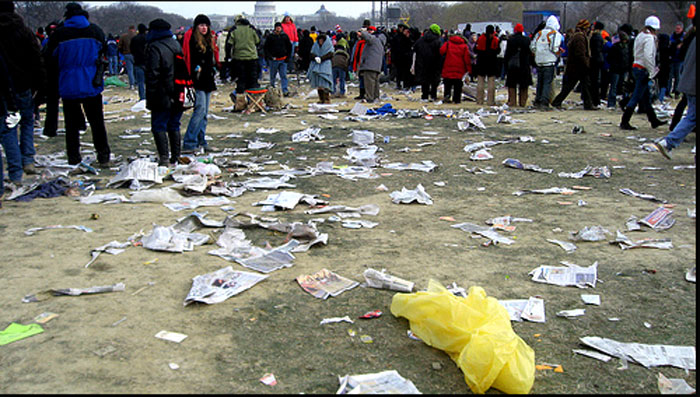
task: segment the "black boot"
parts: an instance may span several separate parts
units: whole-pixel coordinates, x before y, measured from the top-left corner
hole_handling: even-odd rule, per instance
[[[159,159],[158,164],[160,166],[168,166],[168,143],[166,133],[162,131],[160,132],[153,131],[154,140],[158,154]]]
[[[662,125],[664,125],[668,122],[663,121],[663,122],[659,120],[652,106],[648,106],[646,110],[647,117],[650,123],[652,128],[654,129]]]
[[[629,123],[634,112],[634,108],[625,108],[620,125],[619,125],[621,129],[626,130],[637,130],[637,128],[629,124]]]
[[[360,100],[365,99],[365,90],[364,88],[360,88],[359,91],[360,92],[359,96],[358,96],[353,99],[357,100]]]
[[[181,153],[181,135],[179,130],[177,131],[172,131],[167,133],[169,138],[170,146],[170,155],[171,153],[170,162],[172,164],[177,164]]]

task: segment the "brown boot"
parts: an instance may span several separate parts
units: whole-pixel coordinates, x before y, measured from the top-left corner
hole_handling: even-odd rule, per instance
[[[317,89],[318,97],[319,99],[317,103],[319,104],[323,104],[324,102],[324,92],[323,88],[319,88]]]
[[[326,104],[330,104],[331,102],[331,96],[330,91],[326,90],[324,90],[324,103]]]
[[[528,96],[528,88],[524,86],[524,89],[519,89],[519,106],[524,108],[527,104]]]
[[[514,88],[508,87],[508,98],[507,105],[510,107],[515,107],[516,105],[516,88]]]

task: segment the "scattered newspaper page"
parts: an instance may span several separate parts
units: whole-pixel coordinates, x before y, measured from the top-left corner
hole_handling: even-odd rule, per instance
[[[303,289],[314,297],[321,299],[326,299],[330,296],[337,296],[343,292],[351,289],[359,285],[359,283],[336,274],[324,268],[312,275],[301,275],[296,278],[296,280]]]
[[[403,292],[412,292],[415,283],[387,274],[384,268],[381,272],[371,268],[367,268],[363,273],[366,282],[369,287],[381,289],[386,289]]]
[[[533,270],[529,273],[533,281],[537,282],[563,286],[576,286],[580,288],[587,288],[587,286],[595,287],[597,279],[597,261],[588,267],[580,267],[574,264],[563,261],[561,263],[567,265],[563,267],[548,266],[544,265]]]
[[[184,301],[183,305],[185,306],[193,302],[200,302],[208,304],[212,304],[219,303],[252,287],[269,276],[248,272],[238,271],[234,271],[230,265],[214,272],[194,277],[191,289]]]
[[[498,303],[505,307],[509,314],[510,320],[520,322],[524,319],[529,321],[542,323],[546,322],[544,304],[544,300],[536,297],[531,297],[528,299],[504,300],[498,300]]]
[[[694,346],[653,345],[637,343],[622,343],[608,338],[595,337],[584,337],[579,339],[583,344],[610,355],[620,358],[630,359],[645,367],[666,366],[671,366],[691,370],[696,370],[696,352]]]
[[[158,170],[158,164],[144,159],[138,159],[123,167],[115,177],[107,183],[106,187],[110,187],[114,185],[120,186],[133,180],[136,180],[149,182],[162,183],[163,179]]]
[[[354,375],[347,375],[343,377],[339,377],[340,386],[336,394],[422,394],[415,386],[412,381],[405,379],[395,370],[390,370],[372,374]]]

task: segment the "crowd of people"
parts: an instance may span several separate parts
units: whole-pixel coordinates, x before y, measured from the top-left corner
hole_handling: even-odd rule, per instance
[[[288,14],[269,31],[262,32],[240,14],[231,28],[215,32],[207,15],[197,15],[191,28],[180,27],[173,32],[168,21],[158,19],[130,28],[123,35],[105,34],[100,27],[90,22],[88,12],[77,3],[68,3],[62,21],[55,21],[33,33],[24,23],[11,2],[0,2],[0,131],[0,141],[4,149],[10,183],[20,184],[23,173],[34,174],[33,128],[39,120],[39,104],[46,103],[43,134],[49,138],[57,134],[59,97],[63,104],[67,160],[72,166],[81,163],[79,132],[89,123],[99,166],[110,167],[110,149],[105,126],[102,95],[105,75],[119,75],[123,63],[130,89],[135,89],[151,113],[152,130],[161,165],[174,165],[181,154],[207,149],[206,130],[211,93],[217,89],[217,81],[237,83],[231,97],[233,103],[246,102],[245,91],[259,89],[264,70],[269,72],[269,87],[276,87],[279,76],[281,96],[290,97],[288,73],[305,73],[311,86],[317,90],[320,103],[330,103],[331,97],[344,98],[348,79],[359,80],[359,95],[353,99],[373,104],[381,99],[380,84],[391,81],[399,91],[414,92],[420,87],[422,101],[438,102],[438,86],[444,85],[443,103],[462,103],[464,87],[476,81],[474,100],[479,105],[495,106],[496,80],[504,82],[510,107],[527,107],[530,96],[529,87],[535,83],[534,107],[539,110],[562,109],[562,104],[572,91],[580,92],[584,110],[622,109],[620,129],[637,129],[629,123],[636,109],[647,116],[652,128],[663,125],[651,105],[657,100],[665,104],[669,96],[679,100],[668,136],[655,143],[662,154],[670,158],[671,152],[695,126],[695,7],[687,14],[693,25],[686,30],[682,22],[676,23],[672,34],[663,33],[657,16],[648,17],[640,31],[625,23],[613,34],[606,32],[604,24],[583,19],[563,34],[557,16],[551,16],[530,33],[518,22],[511,33],[489,24],[483,32],[472,32],[470,24],[462,31],[446,30],[434,23],[423,30],[400,23],[395,28],[374,27],[368,19],[357,30],[346,33],[339,27],[323,32],[298,28]],[[183,138],[180,134],[180,120],[185,109],[194,108]],[[563,71],[561,91],[554,97],[554,80]],[[3,169],[0,165],[0,196],[3,191]]]

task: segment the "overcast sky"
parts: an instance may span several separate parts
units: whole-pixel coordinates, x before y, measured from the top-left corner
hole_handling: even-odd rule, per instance
[[[231,1],[227,2],[213,1],[139,1],[135,3],[157,7],[166,12],[176,13],[188,18],[193,18],[198,14],[214,14],[233,15],[244,12],[251,15],[254,11],[255,1]],[[345,16],[355,18],[364,12],[371,12],[372,6],[372,1],[328,1],[324,2],[314,1],[279,1],[274,3],[278,14],[288,12],[293,15],[305,15],[312,14],[318,10],[322,4],[330,11],[339,16]],[[117,3],[108,1],[87,1],[83,3],[93,6],[102,6]],[[378,16],[379,10],[379,0],[375,7]]]

